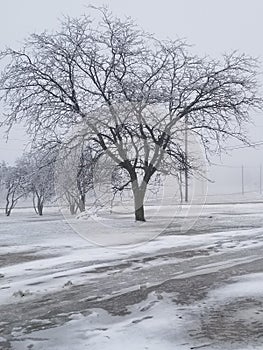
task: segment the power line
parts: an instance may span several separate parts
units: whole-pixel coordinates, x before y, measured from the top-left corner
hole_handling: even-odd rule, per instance
[[[237,166],[233,165],[219,164],[217,163],[211,163],[211,166],[213,166],[225,168],[236,169],[240,169],[241,167],[241,165],[235,165]],[[259,167],[256,165],[248,165],[244,166],[244,168],[247,168],[254,169]]]
[[[251,144],[236,146],[231,146],[224,148],[227,150],[232,150],[246,148],[250,148],[258,146],[263,145],[263,140],[260,140]]]

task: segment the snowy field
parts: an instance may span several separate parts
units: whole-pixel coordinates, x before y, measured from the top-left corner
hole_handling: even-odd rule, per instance
[[[97,350],[179,350],[202,349],[238,350],[263,349],[263,203],[240,204],[209,204],[202,208],[197,205],[190,208],[185,205],[172,214],[172,207],[167,207],[158,218],[152,214],[148,223],[136,224],[127,215],[117,222],[113,216],[102,219],[94,216],[87,219],[66,219],[57,209],[48,209],[42,218],[25,209],[17,209],[9,219],[0,213],[0,349]]]

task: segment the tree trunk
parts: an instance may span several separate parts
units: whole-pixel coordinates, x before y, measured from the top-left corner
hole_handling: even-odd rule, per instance
[[[39,201],[38,204],[38,215],[42,216],[43,214],[43,203]]]
[[[147,220],[145,220],[144,205],[145,189],[142,189],[136,188],[134,189],[133,190],[134,197],[135,215],[135,220],[137,221],[141,221],[143,222]]]
[[[13,200],[11,200],[11,204],[7,195],[6,201],[7,199],[5,210],[6,217],[7,216],[9,217],[11,214],[11,212],[15,204]]]
[[[135,220],[138,221],[146,221],[145,219],[144,210],[144,206],[142,205],[141,207],[137,208],[135,208]]]
[[[8,208],[7,206],[5,210],[6,216],[8,216],[8,218],[11,214],[12,210],[14,206],[14,205],[11,204]]]
[[[36,214],[38,214],[37,208],[35,200],[35,192],[33,192],[32,203],[33,201],[33,207]]]
[[[85,210],[85,203],[86,201],[85,194],[82,194],[80,197],[79,204],[79,208],[80,212],[84,212]]]
[[[69,205],[70,213],[71,215],[75,215],[76,213],[76,207],[75,203],[70,203]]]
[[[6,216],[10,216],[9,209],[9,202],[6,204],[5,211]]]
[[[44,199],[36,192],[34,193],[33,194],[33,206],[35,211],[37,215],[41,216],[43,215]],[[37,198],[37,204],[35,199],[35,198]]]

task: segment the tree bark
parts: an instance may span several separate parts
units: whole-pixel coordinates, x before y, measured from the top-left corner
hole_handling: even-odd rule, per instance
[[[79,208],[80,212],[84,212],[86,207],[85,204],[86,201],[85,194],[82,194],[80,197],[79,204]]]
[[[78,207],[76,204],[77,203],[69,203],[69,207],[70,213],[71,215],[75,215],[77,213]]]
[[[5,212],[6,216],[10,216],[9,207],[9,201],[7,201],[5,209]]]
[[[15,202],[12,198],[11,200],[11,204],[9,198],[9,193],[6,198],[6,203],[5,212],[6,216],[10,217],[9,216],[11,215],[12,209],[13,209],[15,205]]]
[[[138,208],[135,208],[135,220],[137,221],[141,221],[145,222],[146,221],[145,218],[144,210],[144,206],[143,205]]]
[[[44,201],[43,197],[36,192],[34,192],[33,195],[33,206],[35,211],[37,215],[41,216],[43,215]],[[37,204],[35,198],[35,196],[37,199]]]
[[[12,203],[11,205],[6,207],[5,212],[7,217],[8,215],[8,218],[11,214],[12,210],[14,207],[14,206]]]
[[[135,215],[135,221],[141,221],[143,222],[147,220],[145,220],[144,205],[145,189],[135,188],[133,190],[134,199]]]
[[[40,202],[38,204],[38,215],[41,216],[43,215],[43,204],[44,203]]]

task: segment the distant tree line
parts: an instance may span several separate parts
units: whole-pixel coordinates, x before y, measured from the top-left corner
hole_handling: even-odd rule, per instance
[[[67,163],[66,159],[60,159],[58,154],[59,144],[52,150],[47,149],[46,151],[38,150],[34,152],[24,153],[21,157],[17,159],[14,165],[10,165],[3,161],[0,165],[0,190],[4,198],[5,206],[5,214],[9,217],[19,201],[31,199],[32,207],[37,215],[43,216],[45,205],[53,203],[54,206],[58,200],[69,209],[71,214],[84,211],[86,207],[86,194],[93,188],[93,165],[96,162],[98,155],[92,153],[92,149],[83,147],[80,155],[75,155],[74,164],[76,168],[72,168],[73,162]],[[59,177],[60,182],[57,186],[57,194],[55,188],[55,175],[56,171],[64,175]]]
[[[36,213],[41,216],[43,215],[44,206],[54,197],[54,162],[47,159],[45,159],[45,153],[40,154],[31,152],[32,153],[26,153],[16,161],[14,165],[10,165],[4,162],[0,163],[0,188],[5,200],[5,213],[8,217],[17,204],[19,200],[31,198],[32,200],[32,205]]]

